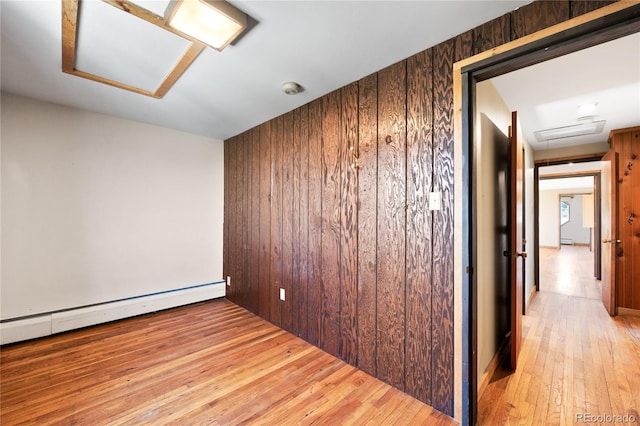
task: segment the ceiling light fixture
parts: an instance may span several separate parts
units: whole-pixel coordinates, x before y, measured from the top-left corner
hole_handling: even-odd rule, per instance
[[[552,140],[601,133],[602,133],[606,120],[599,121],[587,122],[574,125],[536,131],[534,133],[538,142],[542,142]]]
[[[589,103],[583,104],[578,106],[578,118],[591,117],[593,117],[597,115],[598,109],[598,103],[594,102],[593,103]]]
[[[210,46],[216,50],[221,51],[246,29],[248,16],[224,0],[171,0],[165,12],[165,22],[170,26],[190,37],[200,41]]]

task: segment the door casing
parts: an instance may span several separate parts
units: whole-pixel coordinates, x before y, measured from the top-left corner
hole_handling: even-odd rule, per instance
[[[536,34],[513,41],[487,52],[482,53],[454,64],[453,71],[454,109],[455,113],[454,122],[455,194],[455,211],[454,261],[457,265],[454,274],[454,319],[459,331],[458,338],[454,339],[454,394],[460,396],[460,400],[454,402],[454,416],[464,425],[477,423],[477,382],[478,378],[476,350],[477,346],[477,284],[474,272],[477,249],[476,233],[477,221],[475,182],[472,178],[478,165],[475,160],[474,121],[475,89],[476,83],[496,76],[634,33],[640,32],[640,4],[636,2],[618,2],[584,15],[540,31]]]

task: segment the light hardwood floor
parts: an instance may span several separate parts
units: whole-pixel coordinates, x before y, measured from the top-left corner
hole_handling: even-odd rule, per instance
[[[523,319],[524,340],[518,366],[515,372],[497,371],[479,402],[479,424],[494,425],[512,424],[523,425],[568,425],[586,423],[587,416],[628,415],[627,419],[589,417],[604,421],[590,424],[630,424],[606,420],[636,420],[631,424],[640,424],[640,318],[624,316],[610,317],[601,302],[599,283],[593,277],[593,256],[586,247],[562,246],[561,250],[541,249],[541,275],[540,290]]]
[[[322,424],[327,425],[367,424],[378,425],[455,425],[449,417],[310,345],[226,300],[222,299],[4,347],[0,355],[0,425],[39,424],[118,425],[126,424],[227,425],[249,424],[268,425]]]

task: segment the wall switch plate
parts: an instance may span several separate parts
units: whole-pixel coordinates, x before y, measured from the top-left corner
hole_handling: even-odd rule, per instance
[[[284,288],[280,288],[280,299],[281,301],[285,301],[285,290]]]
[[[429,210],[433,211],[437,211],[441,210],[441,192],[437,191],[439,192],[430,192],[429,195],[429,203],[428,201]]]
[[[229,276],[227,276],[226,281],[226,285],[230,287],[231,285],[231,277]]]

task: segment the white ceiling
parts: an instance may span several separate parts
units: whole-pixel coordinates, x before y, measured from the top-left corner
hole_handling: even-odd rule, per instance
[[[531,0],[460,1],[230,1],[258,23],[234,45],[221,52],[206,48],[164,98],[159,100],[62,73],[61,68],[61,4],[59,0],[42,1],[2,0],[0,4],[1,22],[1,90],[20,95],[221,139],[230,137],[376,71],[521,6]],[[83,0],[80,9],[76,68],[103,72],[135,84],[152,86],[177,61],[182,41],[124,12],[95,0]],[[288,96],[281,92],[281,83],[292,80],[299,82],[306,91],[296,96]],[[163,15],[168,1],[134,0],[157,15]]]
[[[567,55],[494,78],[493,83],[508,107],[513,111],[517,111],[524,135],[534,150],[563,147],[603,142],[607,141],[610,130],[640,125],[640,32],[632,35]],[[579,113],[578,108],[582,104],[597,102],[597,114],[593,120],[606,120],[604,130],[598,134],[553,140],[548,142],[538,142],[534,135],[535,131],[578,124]]]

